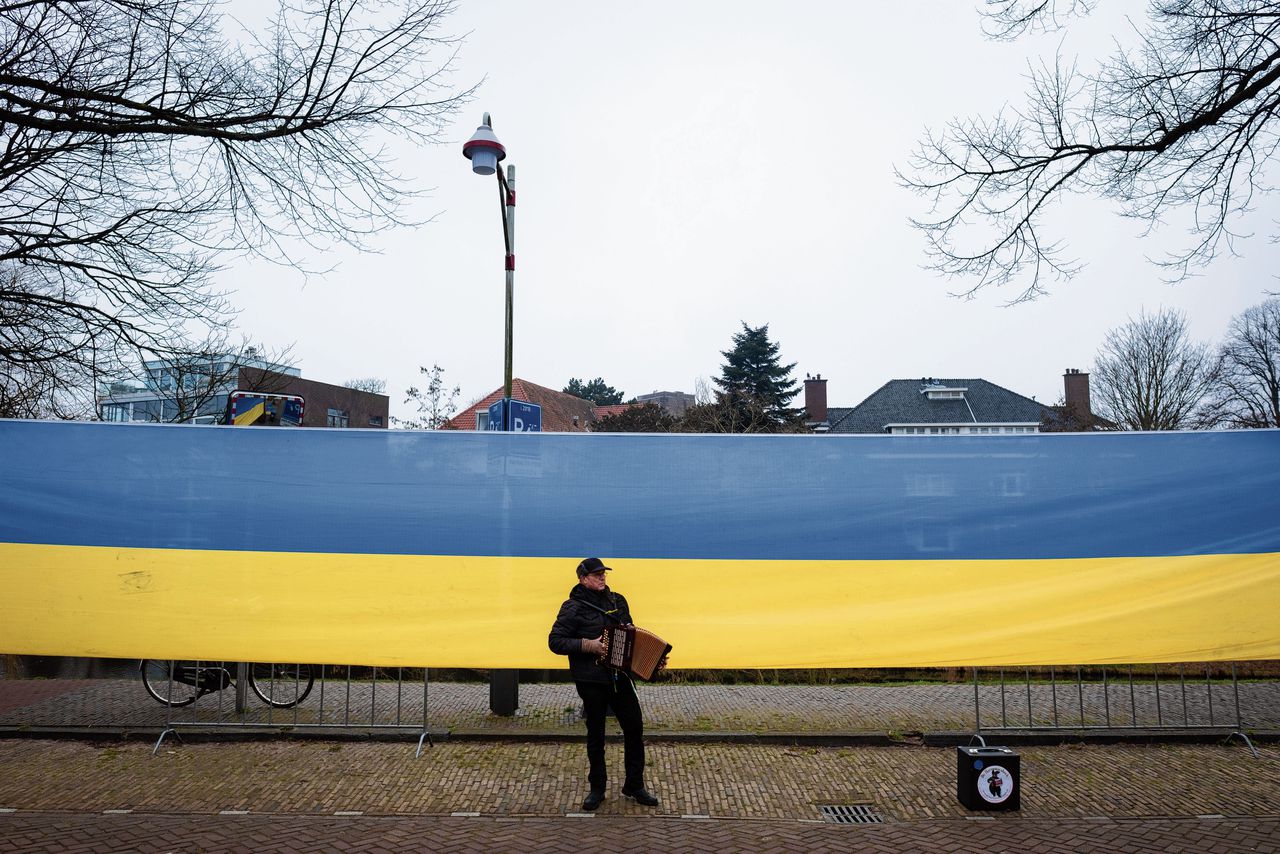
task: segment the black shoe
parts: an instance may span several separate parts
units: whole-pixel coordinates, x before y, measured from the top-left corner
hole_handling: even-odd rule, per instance
[[[655,807],[659,804],[659,800],[642,786],[631,789],[624,788],[622,792],[624,796],[633,800],[642,806]]]
[[[592,789],[581,804],[584,811],[594,811],[602,804],[605,799],[605,792]]]

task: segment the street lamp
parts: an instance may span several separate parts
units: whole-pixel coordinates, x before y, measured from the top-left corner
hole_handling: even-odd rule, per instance
[[[501,431],[511,430],[513,297],[514,259],[515,173],[513,165],[508,165],[505,180],[499,163],[506,157],[505,149],[492,131],[490,115],[486,111],[481,124],[463,147],[463,155],[471,161],[473,173],[484,176],[493,174],[497,176],[500,204],[502,211],[505,258],[505,321],[504,384]],[[490,710],[497,714],[507,716],[514,715],[518,708],[519,671],[515,669],[492,669],[490,675]]]
[[[499,162],[506,158],[505,149],[492,130],[490,115],[485,112],[482,123],[463,147],[463,155],[471,161],[473,171],[481,176],[497,175],[500,204],[502,211],[505,257],[506,284],[505,305],[504,397],[502,430],[510,429],[510,401],[512,394],[513,284],[515,262],[514,258],[515,174],[514,165],[508,165],[505,180]]]

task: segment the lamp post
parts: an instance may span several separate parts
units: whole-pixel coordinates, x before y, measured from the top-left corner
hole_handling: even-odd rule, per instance
[[[485,112],[481,124],[463,147],[463,155],[471,161],[473,172],[482,176],[497,175],[500,203],[502,214],[505,256],[505,309],[504,398],[502,431],[510,429],[510,401],[512,394],[513,290],[514,270],[515,171],[513,165],[508,165],[505,179],[499,164],[506,156],[505,149],[492,131],[490,114]]]
[[[486,111],[481,124],[463,147],[463,155],[471,161],[472,171],[481,176],[497,175],[504,236],[505,297],[504,378],[501,425],[497,429],[506,431],[511,429],[512,393],[513,305],[514,260],[515,172],[513,165],[508,165],[505,180],[499,163],[506,157],[505,149],[492,131],[490,115]],[[490,675],[490,710],[496,714],[508,716],[514,715],[518,707],[519,670],[514,669],[492,669]]]

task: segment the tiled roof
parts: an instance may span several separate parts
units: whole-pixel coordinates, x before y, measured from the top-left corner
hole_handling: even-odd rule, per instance
[[[512,397],[539,405],[542,410],[542,432],[585,432],[593,420],[593,407],[592,402],[517,378],[512,378]],[[441,429],[466,430],[475,430],[477,412],[486,412],[491,404],[501,399],[504,390],[500,387],[475,404],[462,411],[443,425]]]
[[[828,420],[831,433],[884,433],[888,424],[984,424],[1039,423],[1048,406],[982,379],[932,379],[890,380],[855,407],[828,407]],[[964,399],[931,399],[921,391],[927,383],[952,388],[965,388]]]

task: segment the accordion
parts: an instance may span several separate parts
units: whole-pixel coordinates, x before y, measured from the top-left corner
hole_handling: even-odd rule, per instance
[[[607,627],[604,632],[605,654],[597,661],[606,667],[627,672],[643,680],[652,680],[663,667],[665,658],[673,647],[655,634],[633,625]]]

